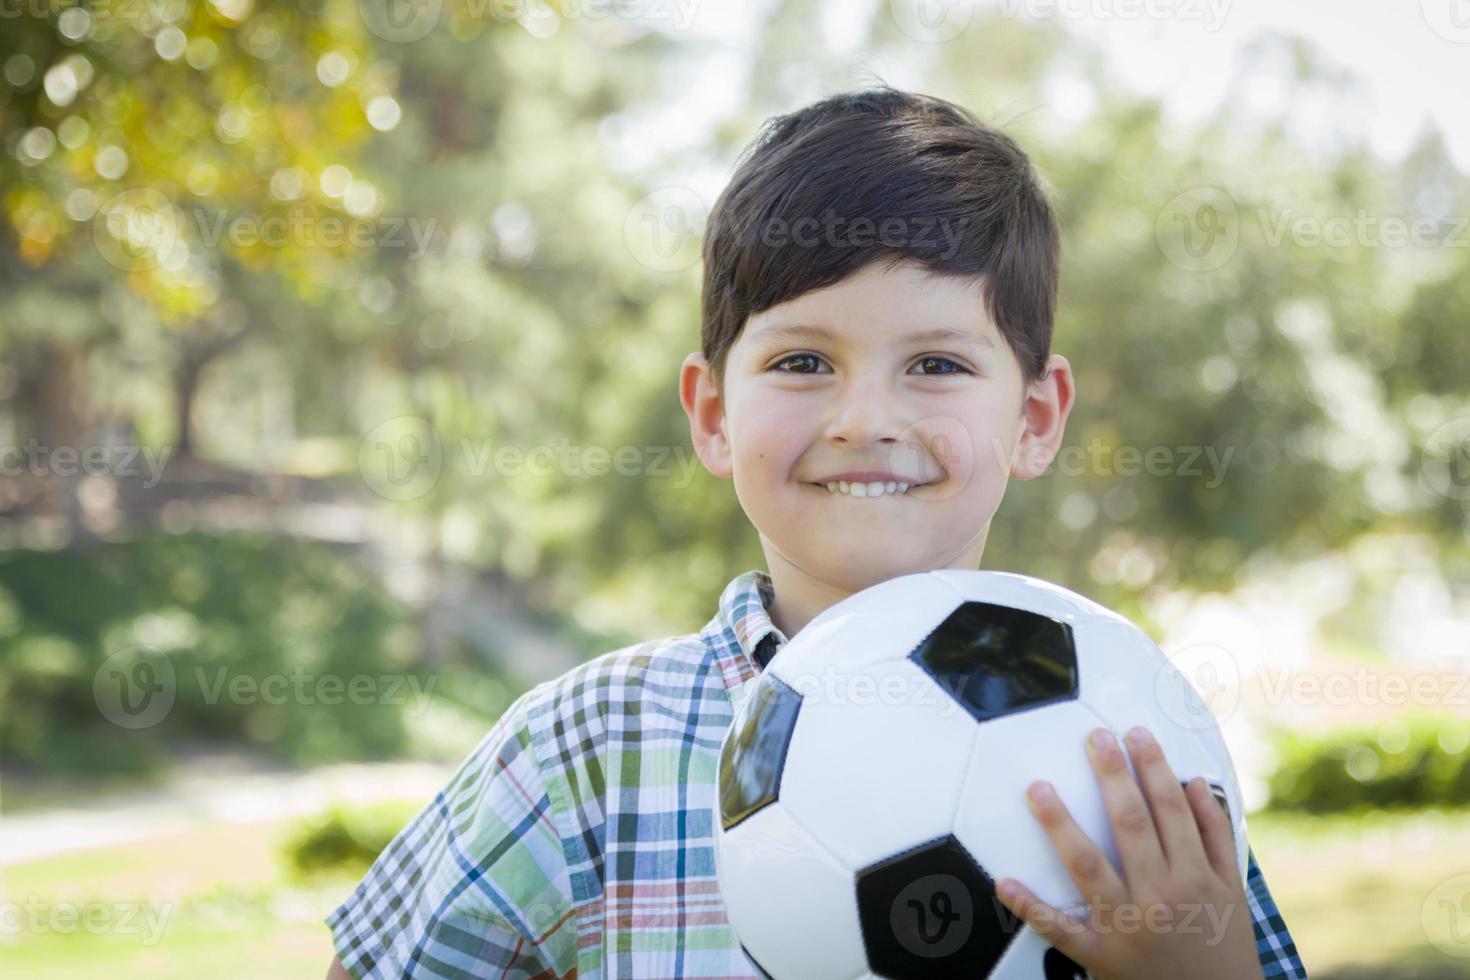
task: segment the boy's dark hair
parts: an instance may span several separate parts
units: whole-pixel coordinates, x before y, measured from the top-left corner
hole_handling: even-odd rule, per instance
[[[983,278],[986,308],[1020,363],[1025,383],[1039,379],[1049,353],[1059,279],[1060,245],[1056,220],[1028,157],[1009,136],[985,125],[966,109],[944,100],[884,86],[833,96],[792,113],[770,118],[744,154],[712,210],[704,238],[701,345],[718,387],[723,387],[726,356],[750,315],[836,282],[883,258],[889,267],[914,259],[933,272]]]

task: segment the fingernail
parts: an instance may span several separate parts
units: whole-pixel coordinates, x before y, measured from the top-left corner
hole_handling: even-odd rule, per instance
[[[1144,746],[1149,744],[1153,740],[1147,729],[1141,726],[1137,726],[1128,731],[1128,737],[1131,743],[1136,746]]]
[[[1093,731],[1090,736],[1090,740],[1094,748],[1101,750],[1108,748],[1113,742],[1113,735],[1106,729],[1100,728]]]
[[[1039,782],[1032,785],[1029,789],[1028,793],[1033,802],[1039,804],[1043,804],[1051,801],[1054,797],[1054,792],[1051,786],[1045,782]]]

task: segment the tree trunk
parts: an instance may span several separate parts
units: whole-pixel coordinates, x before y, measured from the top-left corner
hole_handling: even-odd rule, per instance
[[[175,444],[172,451],[177,458],[190,458],[193,454],[193,435],[192,410],[199,383],[203,363],[186,355],[175,373],[174,399],[175,419]]]
[[[37,348],[34,371],[21,388],[21,400],[31,436],[40,452],[34,457],[42,464],[39,478],[54,487],[53,505],[66,517],[68,546],[85,549],[97,544],[98,538],[86,524],[79,494],[83,474],[80,462],[88,449],[89,425],[86,392],[86,357],[83,347],[70,343],[46,343]],[[64,466],[56,460],[58,449],[65,449],[70,460]],[[29,454],[30,447],[20,447]]]

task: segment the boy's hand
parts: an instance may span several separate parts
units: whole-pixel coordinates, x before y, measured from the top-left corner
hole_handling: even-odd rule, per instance
[[[1160,746],[1142,727],[1129,732],[1130,754],[1139,779],[1134,779],[1116,739],[1104,728],[1095,730],[1087,741],[1123,865],[1123,879],[1074,821],[1047,782],[1033,783],[1028,793],[1029,808],[1045,829],[1079,891],[1089,898],[1089,919],[1076,920],[1041,901],[1015,879],[1001,879],[997,891],[1005,906],[1097,980],[1262,979],[1251,916],[1237,866],[1230,821],[1201,777],[1190,781],[1186,792],[1167,763]]]

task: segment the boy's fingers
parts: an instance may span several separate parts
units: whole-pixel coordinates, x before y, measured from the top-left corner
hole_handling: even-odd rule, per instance
[[[1185,791],[1199,826],[1204,849],[1211,866],[1222,879],[1233,884],[1239,880],[1232,823],[1202,777],[1197,777],[1186,784]]]
[[[1092,731],[1086,740],[1088,754],[1093,764],[1112,827],[1128,886],[1133,889],[1139,882],[1164,880],[1168,866],[1148,804],[1117,740],[1109,729],[1102,727]]]
[[[1006,878],[997,883],[997,895],[1010,911],[1059,951],[1085,967],[1091,959],[1099,938],[1088,921],[1075,918],[1045,903],[1014,879]]]
[[[1183,787],[1171,769],[1161,746],[1142,725],[1128,731],[1129,751],[1139,782],[1143,787],[1167,862],[1171,865],[1187,862],[1197,866],[1205,861],[1206,854],[1202,845],[1202,830],[1197,823],[1197,817]]]
[[[1124,900],[1126,886],[1111,862],[1076,823],[1049,783],[1040,781],[1030,787],[1026,797],[1033,815],[1041,824],[1074,884],[1083,895],[1095,896],[1094,900],[1114,903]]]

